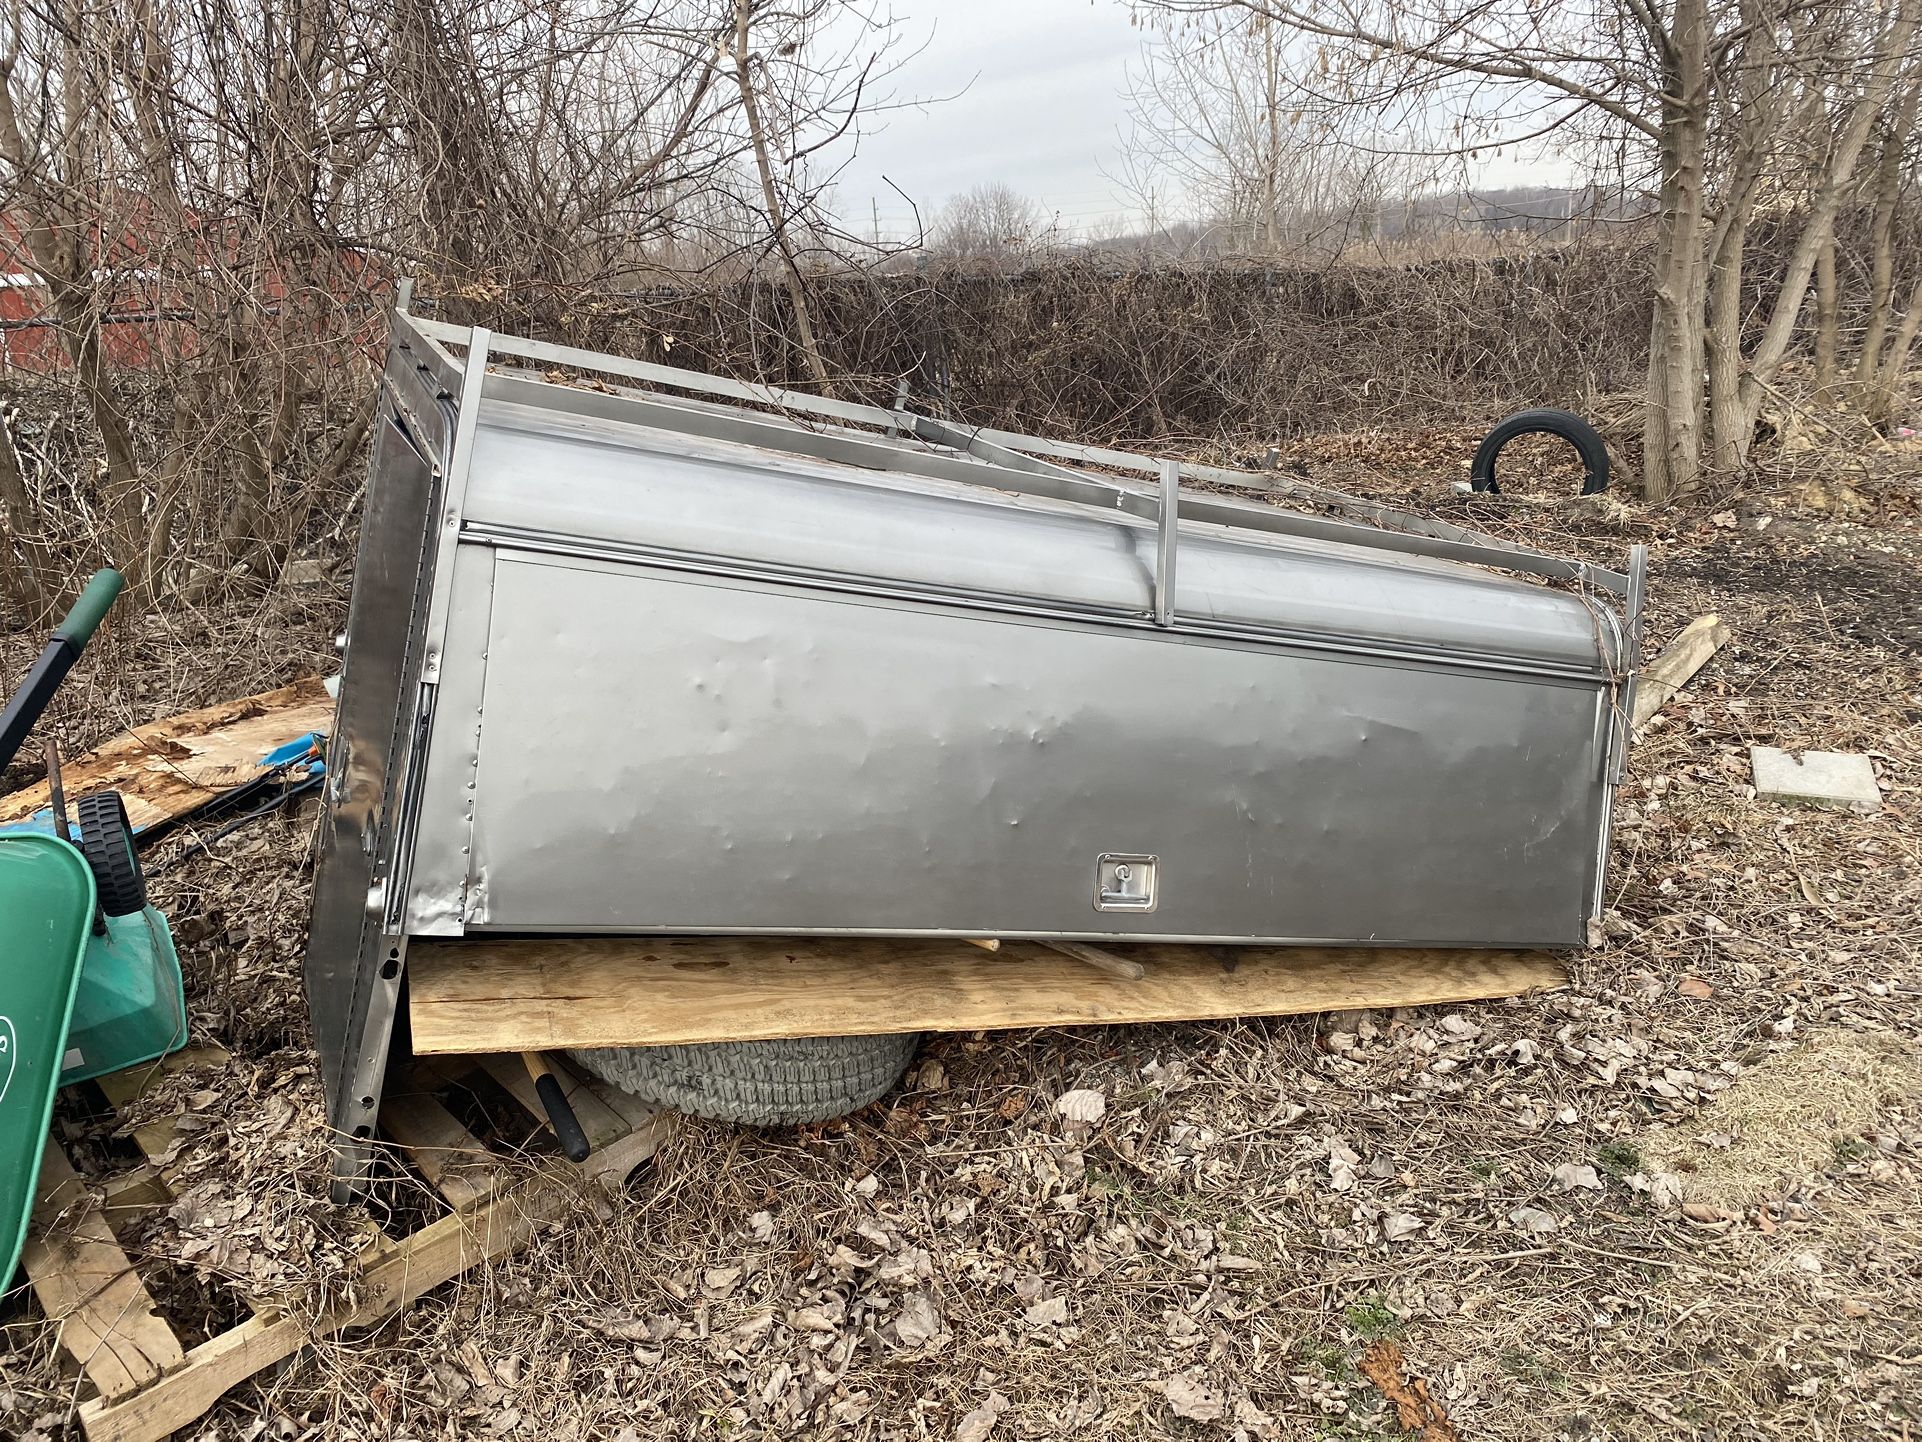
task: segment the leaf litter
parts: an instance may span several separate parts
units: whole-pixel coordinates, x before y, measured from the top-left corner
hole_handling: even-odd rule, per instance
[[[1863,484],[1868,520],[1799,501],[1803,476],[1715,513],[1458,497],[1405,446],[1387,477],[1358,442],[1317,476],[1610,564],[1630,539],[1654,548],[1652,640],[1716,609],[1737,637],[1640,736],[1621,794],[1604,934],[1561,994],[1442,1010],[932,1038],[902,1091],[844,1123],[764,1133],[689,1123],[624,1190],[592,1194],[515,1256],[463,1276],[367,1337],[331,1342],[233,1392],[190,1438],[533,1437],[549,1442],[714,1436],[902,1438],[1425,1436],[1431,1438],[1902,1437],[1921,1430],[1914,1337],[1922,1334],[1922,1109],[1914,1060],[1922,1034],[1922,674],[1915,657],[1825,590],[1852,549],[1919,564],[1913,470]],[[299,992],[310,819],[245,832],[166,876],[160,902],[181,918],[194,1030],[234,1055],[170,1079],[143,1104],[142,1123],[172,1124],[177,1204],[145,1222],[139,1244],[195,1289],[317,1301],[352,1288],[373,1216],[326,1202],[326,1150]],[[1780,811],[1753,798],[1741,760],[1750,744],[1869,753],[1889,804],[1874,818]],[[26,1299],[0,1314],[0,1433],[79,1436],[51,1325]],[[230,621],[252,690],[312,667],[339,618],[271,613],[281,650],[262,651],[257,614]],[[225,693],[193,647],[158,647],[170,678],[138,680],[151,714]],[[96,1119],[63,1113],[63,1137],[96,1178],[123,1166],[126,1144]]]

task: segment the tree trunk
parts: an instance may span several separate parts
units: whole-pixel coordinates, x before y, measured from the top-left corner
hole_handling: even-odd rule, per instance
[[[1900,394],[1902,378],[1910,352],[1922,330],[1922,280],[1918,280],[1910,291],[1905,314],[1886,344],[1885,353],[1877,359],[1876,372],[1864,397],[1863,406],[1865,417],[1876,426],[1885,427],[1892,421],[1895,402]]]
[[[1736,474],[1746,462],[1750,432],[1744,429],[1741,396],[1742,367],[1743,275],[1747,219],[1731,219],[1712,266],[1708,304],[1707,360],[1709,393],[1708,410],[1712,468],[1723,476]]]
[[[826,391],[829,379],[816,340],[805,291],[791,245],[768,150],[767,139],[751,75],[749,42],[750,38],[751,0],[735,0],[734,58],[736,77],[773,239],[783,263],[783,273],[794,312],[800,344],[814,382]]]
[[[1871,267],[1867,320],[1856,365],[1855,380],[1864,388],[1878,386],[1882,367],[1882,353],[1895,293],[1896,224],[1903,181],[1903,154],[1913,129],[1922,92],[1922,83],[1910,85],[1895,110],[1891,125],[1882,138],[1875,179],[1871,232]]]
[[[1643,423],[1643,495],[1650,504],[1661,504],[1671,499],[1673,488],[1668,463],[1670,441],[1666,400],[1668,392],[1667,368],[1669,349],[1667,336],[1671,317],[1669,310],[1658,302],[1653,308],[1648,353],[1648,364]]]
[[[1815,273],[1816,306],[1814,332],[1814,376],[1818,402],[1826,404],[1832,402],[1837,373],[1838,331],[1839,325],[1835,238],[1832,229],[1817,254]]]
[[[1271,258],[1279,254],[1280,246],[1279,223],[1279,171],[1281,150],[1281,111],[1279,45],[1272,28],[1264,26],[1262,32],[1265,68],[1262,100],[1266,111],[1266,151],[1262,159],[1264,254]]]
[[[1791,346],[1820,250],[1831,242],[1836,214],[1865,146],[1883,113],[1901,65],[1905,62],[1922,6],[1911,0],[1897,14],[1877,52],[1852,114],[1830,150],[1826,174],[1809,207],[1809,216],[1788,259],[1782,284],[1761,339],[1749,360],[1743,386],[1742,405],[1751,431],[1769,386]]]
[[[0,63],[0,151],[15,176],[14,211],[22,242],[35,270],[48,287],[63,346],[73,364],[101,440],[106,466],[103,494],[109,529],[104,548],[137,588],[144,581],[140,471],[130,425],[110,382],[102,346],[99,297],[92,256],[86,251],[84,236],[112,231],[113,219],[97,214],[76,216],[59,179],[46,173],[46,159],[24,134],[13,100],[14,61]],[[67,125],[61,160],[69,190],[87,170],[92,139],[90,126],[76,122]],[[82,89],[80,28],[77,20],[66,37],[68,74],[62,76],[69,108],[90,104]]]
[[[14,614],[36,621],[48,611],[48,590],[28,537],[34,529],[34,507],[12,434],[4,416],[0,416],[0,588],[13,603]]]
[[[1650,348],[1649,391],[1644,429],[1644,492],[1650,503],[1663,503],[1691,490],[1699,480],[1702,458],[1703,373],[1705,356],[1704,315],[1704,174],[1708,104],[1706,0],[1677,0],[1673,57],[1664,94],[1662,209]]]
[[[1754,427],[1743,413],[1741,384],[1744,371],[1743,344],[1748,293],[1745,287],[1746,240],[1755,205],[1783,119],[1783,98],[1771,81],[1780,50],[1757,0],[1741,0],[1740,14],[1752,37],[1739,80],[1736,104],[1719,118],[1728,157],[1721,168],[1719,205],[1706,230],[1707,286],[1708,453],[1713,470],[1724,475],[1736,474],[1746,462]]]

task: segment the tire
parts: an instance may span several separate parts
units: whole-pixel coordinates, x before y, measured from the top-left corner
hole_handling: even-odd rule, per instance
[[[772,1126],[824,1121],[856,1111],[881,1097],[899,1081],[919,1045],[920,1033],[896,1035],[823,1037],[761,1041],[575,1050],[569,1055],[594,1075],[653,1104],[695,1116],[747,1125]]]
[[[104,915],[115,917],[142,912],[147,902],[144,877],[134,849],[132,830],[120,793],[105,790],[78,797],[73,806],[77,844],[94,875],[99,905]]]
[[[1511,440],[1523,434],[1544,433],[1559,436],[1574,445],[1587,471],[1581,495],[1593,495],[1607,490],[1611,468],[1607,448],[1600,434],[1583,418],[1571,412],[1553,408],[1538,408],[1521,411],[1503,420],[1490,431],[1477,450],[1471,468],[1471,483],[1474,491],[1501,494],[1495,471],[1498,453]]]

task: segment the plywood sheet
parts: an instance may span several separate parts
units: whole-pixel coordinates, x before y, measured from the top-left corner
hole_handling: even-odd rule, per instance
[[[87,755],[63,760],[62,777],[68,801],[91,790],[120,790],[136,831],[188,813],[220,793],[257,776],[259,759],[274,748],[311,731],[326,731],[332,725],[333,705],[318,677],[309,677],[268,692],[181,714],[129,729]],[[0,825],[21,821],[50,804],[45,781],[0,798]]]
[[[1568,980],[1560,961],[1539,951],[1134,945],[1110,948],[1145,965],[1141,980],[1122,980],[1034,943],[1011,941],[993,954],[960,940],[688,937],[415,942],[408,957],[413,1046],[421,1054],[503,1052],[848,1034],[1207,1019],[1464,1001],[1556,988]]]

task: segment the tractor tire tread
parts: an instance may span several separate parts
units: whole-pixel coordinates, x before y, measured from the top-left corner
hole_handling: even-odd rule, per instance
[[[892,1035],[840,1036],[641,1047],[577,1049],[568,1054],[594,1075],[652,1104],[691,1115],[738,1124],[768,1126],[818,1122],[849,1114],[878,1099],[898,1082],[919,1045],[920,1033]]]

